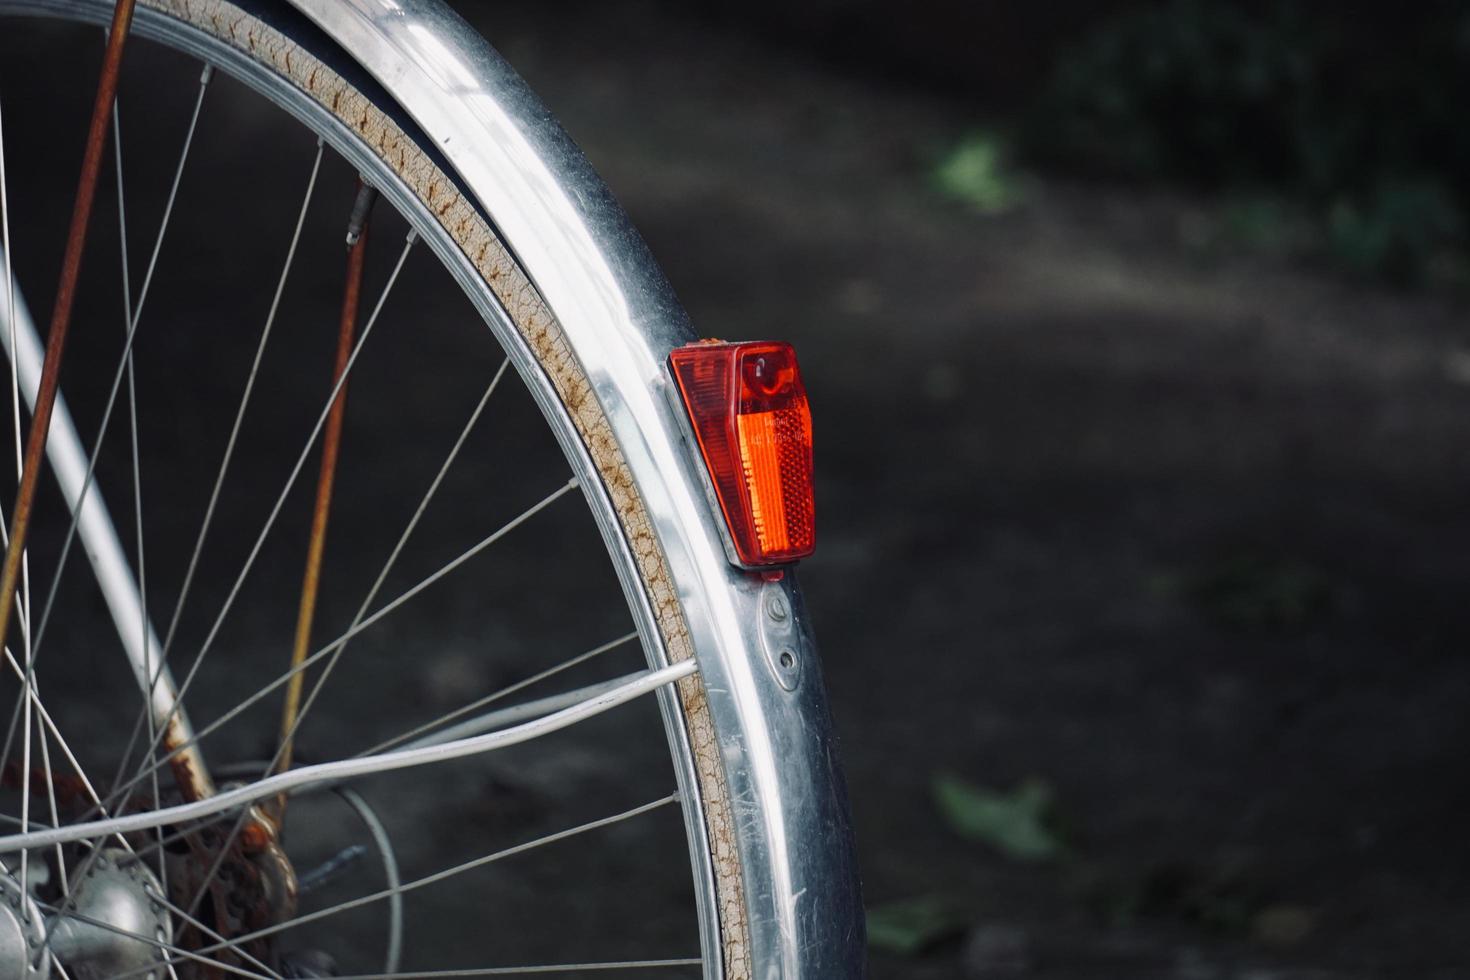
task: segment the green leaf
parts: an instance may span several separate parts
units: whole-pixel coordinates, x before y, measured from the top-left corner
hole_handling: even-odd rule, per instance
[[[975,786],[951,773],[940,773],[934,777],[933,790],[936,803],[950,828],[966,839],[981,841],[1018,860],[1035,861],[1050,859],[1062,853],[1063,843],[1048,826],[1053,804],[1053,790],[1044,780],[1026,779],[1010,793],[1001,793]]]
[[[965,138],[940,161],[934,172],[934,180],[941,192],[987,214],[1003,212],[1022,202],[1025,197],[1022,181],[1007,167],[1005,147],[1001,140],[991,135],[976,133]]]
[[[872,949],[904,956],[917,956],[937,943],[961,933],[968,925],[967,919],[951,900],[940,896],[930,895],[887,903],[868,909],[866,914],[868,941]]]

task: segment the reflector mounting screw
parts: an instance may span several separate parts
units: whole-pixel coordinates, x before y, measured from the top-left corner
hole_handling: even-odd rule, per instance
[[[767,615],[775,622],[783,623],[790,617],[790,611],[789,606],[784,596],[778,591],[774,591],[767,597],[766,606]]]

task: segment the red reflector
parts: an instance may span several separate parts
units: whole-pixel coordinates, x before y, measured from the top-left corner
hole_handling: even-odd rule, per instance
[[[702,342],[673,350],[669,359],[741,564],[751,566],[788,563],[811,554],[815,545],[811,415],[794,351],[789,344],[778,342],[721,343]]]

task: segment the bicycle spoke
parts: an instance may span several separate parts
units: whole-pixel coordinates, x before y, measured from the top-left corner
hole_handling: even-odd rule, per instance
[[[65,900],[60,906],[51,906],[39,902],[40,906],[51,911],[60,919],[70,918],[115,934],[140,941],[166,952],[214,966],[229,968],[228,964],[196,954],[153,936],[131,930],[90,917],[72,907]],[[163,893],[155,892],[150,894],[149,899],[183,921],[184,925],[198,930],[207,937],[221,944],[229,944],[229,940],[205,923],[187,914],[167,899]],[[265,980],[283,980],[279,973],[244,949],[229,945],[229,950],[260,970],[259,974],[239,970],[240,975],[261,977]],[[179,961],[175,958],[164,964],[173,974],[173,965]],[[140,856],[135,853],[127,855],[129,860],[135,860]],[[54,924],[50,933],[55,936]],[[100,854],[100,848],[92,853]]]
[[[72,518],[64,547],[49,589],[47,601],[35,634],[35,642],[32,647],[28,641],[25,671],[28,679],[33,676],[35,664],[65,562],[82,510],[82,504],[89,489],[104,435],[105,436],[123,371],[127,364],[138,321],[136,315],[130,319],[128,334],[124,349],[107,403],[107,407],[101,428],[91,454],[82,487],[72,513]],[[150,263],[149,278],[151,277],[172,208],[197,123],[204,87],[208,80],[208,72],[201,79],[201,89],[175,175],[173,187],[154,249],[153,259]],[[48,421],[55,398],[55,357],[60,353],[59,348],[53,353],[51,347],[59,344],[59,339],[54,336],[49,344],[36,399],[37,414],[33,417],[33,430],[39,415],[44,414]],[[115,107],[110,93],[106,103],[100,102],[102,94],[99,89],[99,101],[94,120],[94,129],[108,118]],[[95,153],[89,143],[89,158],[87,169],[95,186],[96,171],[100,166],[99,147]],[[16,322],[12,317],[10,321],[12,361],[12,374],[16,371],[17,349],[15,342]],[[58,317],[69,314],[70,295],[58,297]],[[8,282],[7,312],[13,317],[14,305],[14,293],[13,282]],[[37,440],[33,437],[34,446],[27,444],[28,457],[33,454],[38,455],[44,445],[44,438]],[[0,629],[8,611],[7,594],[0,594]],[[28,628],[29,608],[21,609],[21,620],[29,641],[31,632]],[[17,515],[13,516],[16,528],[22,529],[28,518],[28,514],[24,517]],[[23,546],[23,540],[7,541],[7,554],[14,550],[13,546]],[[23,482],[20,502],[25,503],[26,489]],[[13,378],[13,398],[18,406],[18,397],[15,392],[16,383]],[[76,269],[70,266],[67,275],[74,278]],[[38,458],[32,462],[27,461],[26,466],[40,465]],[[53,334],[60,320],[53,318]],[[70,291],[71,286],[64,283],[66,293]],[[48,373],[52,375],[48,391]],[[86,209],[90,212],[90,199]],[[14,529],[10,537],[17,536]],[[0,584],[0,590],[8,588]],[[114,32],[119,26],[115,22]],[[27,697],[23,702],[30,704]],[[94,137],[101,138],[95,132]],[[145,280],[145,297],[147,284]]]
[[[353,909],[381,901],[395,895],[402,895],[493,863],[567,839],[626,821],[679,801],[679,793],[674,793],[616,814],[591,821],[475,858],[411,881],[362,896],[236,937],[231,943],[241,944],[264,938]],[[198,954],[207,954],[225,948],[228,944],[201,947]],[[109,980],[121,980],[144,971],[136,970],[115,975]]]
[[[345,383],[373,328],[417,238],[416,232],[410,231],[390,275],[341,375],[333,386],[319,415],[240,571],[236,577],[221,608],[173,699],[173,705],[164,719],[160,738],[166,734],[181,710],[184,697],[194,681],[258,556],[326,421],[339,391]],[[114,790],[112,801],[125,792],[124,801],[131,799],[132,788],[149,772],[149,759],[158,747],[155,743],[144,754],[143,763],[126,784]],[[171,747],[164,757],[165,762],[175,759],[198,744],[198,734],[193,734]]]
[[[20,826],[20,818],[9,814],[0,814],[0,822],[17,826]],[[37,826],[59,826],[59,824],[43,825],[38,822],[32,822]]]
[[[10,215],[3,128],[0,124],[0,246],[4,253],[4,297],[13,350],[15,289],[12,265],[9,221]],[[21,822],[22,831],[29,828],[29,744],[31,699],[35,696],[32,671],[26,670],[22,678],[22,693],[26,730],[22,779],[26,795]],[[23,549],[20,556],[21,577],[18,615],[26,658],[30,660],[32,638],[29,615],[31,599],[28,553]],[[21,481],[23,474],[17,371],[13,358],[11,365],[12,412],[17,482]],[[17,719],[13,713],[3,753],[0,757],[0,770],[8,763],[11,739]],[[28,869],[26,856],[22,855],[21,881],[26,881]],[[57,822],[53,789],[50,795],[53,824]],[[8,529],[3,534],[5,548],[8,556],[10,538]],[[43,751],[49,776],[50,764],[43,737]]]
[[[324,143],[318,139],[308,182],[287,252],[239,404],[236,411],[222,459],[217,471],[200,529],[195,539],[190,558],[162,646],[162,654],[166,658],[170,650],[196,573],[204,544],[212,524],[221,491],[231,463],[245,415],[255,388],[262,359],[276,319],[284,289],[294,264],[301,235],[313,196],[323,157]]]
[[[105,816],[107,811],[100,799],[94,786],[82,769],[75,755],[57,727],[41,700],[34,684],[30,690],[30,698],[34,703],[38,718],[58,746],[95,807]],[[94,849],[78,868],[78,878],[84,876],[96,859],[101,849]],[[7,646],[3,651],[4,658],[17,676],[23,676],[21,666]],[[63,884],[63,895],[68,900],[65,865],[58,845],[58,858]],[[45,764],[47,784],[54,789],[55,778],[48,757]],[[130,853],[134,852],[131,846],[121,835],[117,835],[118,845]],[[14,821],[20,824],[24,833],[29,822],[25,817]],[[21,779],[28,785],[30,772],[22,770]],[[57,819],[53,796],[53,821],[60,825]]]
[[[293,668],[299,667],[308,653],[320,584],[320,576],[346,409],[347,386],[341,384],[330,408],[325,432],[307,556],[290,663]],[[356,325],[363,272],[369,238],[369,224],[376,191],[360,181],[348,232],[348,266],[339,321],[339,336],[334,381],[342,378]],[[269,771],[290,768],[296,731],[298,726],[304,675],[298,672],[287,685],[277,752]],[[274,816],[278,826],[283,818],[286,799],[276,800]]]
[[[86,840],[108,834],[124,834],[198,819],[247,805],[283,792],[482,754],[527,742],[570,727],[697,673],[697,664],[691,658],[657,670],[644,671],[625,684],[550,715],[517,726],[445,744],[402,749],[376,756],[321,763],[300,767],[199,800],[147,812],[135,813],[24,834],[0,836],[0,853],[21,848],[44,847],[53,843]]]
[[[357,611],[347,631],[349,637],[359,625],[452,465],[469,434],[497,388],[509,364],[506,357],[466,423]],[[347,639],[338,644],[302,706],[298,709],[291,695],[299,690],[307,664],[305,641],[298,628],[297,648],[293,655],[287,690],[286,714],[291,722],[283,730],[278,748],[265,773],[287,770],[290,764],[290,749],[300,726],[309,714],[324,686],[346,649]],[[210,868],[190,905],[191,910],[200,901],[217,873],[230,847],[242,831],[249,818],[248,811],[242,813]],[[366,226],[358,230],[349,227],[349,241],[357,235],[355,246],[365,243]],[[287,799],[283,796],[277,800],[278,813],[283,814]]]
[[[220,943],[229,943],[228,939],[199,919],[189,914],[161,894],[150,896],[172,915],[180,918],[185,926],[196,929],[206,937]],[[229,951],[243,958],[273,980],[283,980],[279,973],[244,949],[237,946],[231,946]]]
[[[317,680],[288,735],[291,739],[310,711],[329,677],[345,652],[348,640],[359,627],[422,517],[456,459],[465,442],[499,385],[509,365],[509,359],[505,358],[460,433],[408,522],[355,614],[341,643],[336,646]],[[272,770],[287,768],[280,758],[271,766]],[[305,668],[304,660],[295,666],[298,671]]]
[[[310,434],[251,549],[226,598],[176,694],[171,719],[181,706],[185,695],[195,679],[257,558],[327,419],[338,393],[347,380],[355,363],[371,333],[417,238],[416,233],[410,232],[378,300],[355,345],[341,375],[333,386]],[[197,734],[191,741],[197,745]],[[129,782],[135,782],[141,771]],[[176,749],[170,752],[171,757],[176,754]]]
[[[141,308],[166,231],[196,129],[205,89],[211,72],[206,70],[201,76],[199,93],[175,172],[169,198],[154,246],[154,250],[139,307],[130,319],[122,356],[119,360],[107,401],[102,424],[83,472],[83,477],[72,501],[71,517],[62,553],[52,580],[45,608],[35,634],[35,643],[26,656],[26,675],[31,678],[41,648],[43,635],[57,592],[62,571],[80,520],[88,508],[87,494],[90,490],[96,464],[115,404],[116,398],[140,320]],[[42,412],[47,416],[48,428],[51,411],[58,399],[54,376],[48,381],[48,372],[54,374],[55,364],[49,342],[35,398],[36,414],[32,417],[33,429]],[[110,96],[106,105],[99,101],[93,124],[114,117],[115,106]],[[16,369],[20,356],[15,321],[11,321],[11,368]],[[139,671],[140,679],[147,676],[146,664],[150,657],[146,642],[147,632],[146,617],[140,607],[137,611],[141,620],[146,643],[141,653],[146,668]],[[44,449],[45,438],[39,440],[39,448],[28,441],[27,454]],[[23,541],[11,540],[6,555],[12,554]],[[63,406],[59,419],[66,428],[71,428]],[[67,296],[65,304],[58,298],[58,311],[70,304]],[[101,162],[89,156],[88,169]],[[22,623],[27,623],[29,611],[23,610]],[[22,502],[26,490],[23,479]],[[19,516],[13,516],[17,524],[21,523]],[[0,606],[0,613],[9,607]],[[71,268],[69,274],[75,274],[75,268]],[[74,432],[70,438],[75,441]]]
[[[307,669],[339,649],[350,640],[373,626],[414,597],[487,548],[566,494],[578,484],[573,478],[450,562],[308,657],[299,667],[288,670],[235,705],[218,718],[196,731],[190,740],[167,753],[159,761],[159,765],[167,764],[172,758],[196,745],[200,739],[212,733],[287,682],[299,671]],[[112,799],[128,791],[146,777],[145,770],[134,774],[128,782],[115,789]]]
[[[21,817],[21,833],[29,831],[31,789],[32,715],[32,700],[34,692],[34,675],[30,659],[22,679],[22,749],[21,780],[22,794]],[[21,851],[19,875],[19,891],[21,895],[28,895],[29,850]]]
[[[55,780],[48,743],[48,739],[43,727],[43,724],[37,716],[37,726],[41,752],[43,770],[45,777],[50,817],[53,825],[60,825],[60,820],[55,791]],[[67,891],[67,866],[62,846],[57,844],[54,851],[57,863],[63,894]]]
[[[136,546],[136,568],[139,590],[139,605],[144,614],[139,617],[140,647],[144,652],[146,685],[141,692],[141,714],[147,724],[147,736],[151,745],[155,736],[154,716],[151,705],[157,681],[153,678],[162,673],[150,663],[149,625],[145,543],[135,364],[134,353],[130,348],[126,354],[127,366],[128,409]],[[129,263],[129,243],[127,233],[122,141],[119,104],[115,100],[112,111],[113,139],[120,248],[120,266],[125,335],[129,330],[133,320]],[[168,888],[167,863],[160,851],[156,869],[162,890],[166,895]],[[162,800],[157,770],[150,777],[153,807],[158,809]],[[161,839],[163,832],[160,827],[156,835]]]
[[[6,305],[7,323],[11,332],[11,350],[14,350],[15,310],[15,287],[12,266],[12,250],[10,234],[10,215],[3,121],[3,112],[0,112],[0,252],[3,252],[4,300]],[[19,406],[17,374],[13,358],[11,368],[12,404],[17,438],[16,443],[19,448]]]
[[[299,669],[308,652],[320,585],[320,575],[345,415],[347,390],[345,375],[356,326],[372,206],[377,192],[360,180],[346,235],[348,246],[348,264],[339,319],[337,354],[333,377],[337,391],[331,402],[322,441],[322,453],[290,664],[295,672],[286,687],[277,750],[266,773],[290,768],[296,730],[300,722],[300,706],[304,675]],[[188,904],[191,914],[205,897],[243,829],[255,819],[251,810],[242,811]],[[263,807],[264,818],[280,828],[288,801],[284,793]]]
[[[192,547],[191,554],[160,652],[160,663],[150,682],[150,693],[160,680],[196,573],[206,538],[211,527],[222,488],[231,463],[247,408],[254,390],[261,362],[276,319],[284,289],[293,266],[305,221],[314,193],[323,157],[324,143],[318,138],[312,166],[287,252],[241,398],[238,405],[201,525]],[[146,701],[135,722],[129,739],[120,757],[112,785],[116,788],[122,784],[133,749],[146,720],[151,730],[151,703]],[[143,764],[156,774],[157,766],[150,762],[156,755],[151,745]],[[115,788],[110,801],[116,802],[118,792]],[[150,734],[150,741],[157,737]]]
[[[623,645],[638,637],[635,630],[622,636],[593,648],[529,677],[500,689],[471,703],[451,711],[359,753],[357,757],[376,754],[409,741],[455,719],[484,707],[557,674],[586,662]]]
[[[164,962],[171,965],[186,959],[222,967],[235,974],[265,980],[266,976],[239,969],[208,956],[223,951],[238,952],[244,944],[278,934],[346,911],[403,895],[481,867],[564,840],[620,823],[680,801],[679,793],[673,793],[622,812],[581,824],[477,857],[408,882],[402,883],[227,940],[222,940],[193,951],[186,950],[115,927],[102,926],[142,940],[171,954]],[[124,980],[147,973],[158,964],[151,965],[113,974],[108,980]],[[687,961],[645,961],[658,965],[697,965],[700,960]],[[68,916],[92,922],[74,912],[64,912]],[[373,974],[386,978],[395,974]]]
[[[168,954],[161,964],[171,968],[180,962],[198,962],[209,968],[221,969],[233,974],[257,980],[280,980],[280,974],[273,972],[256,973],[208,956],[202,952],[191,951],[146,934],[122,928],[106,921],[89,916],[74,910],[38,902],[41,909],[51,912],[60,917],[74,920],[110,933],[143,943]],[[111,975],[111,980],[146,973],[156,969],[159,963],[155,962],[136,970]],[[233,944],[226,941],[213,946],[210,951],[224,950],[241,955],[247,955]]]
[[[60,748],[68,763],[84,786],[92,799],[100,805],[100,801],[93,785],[84,772],[67,742],[61,735],[50,714],[40,700],[33,686],[30,695],[37,712],[37,716]],[[3,655],[14,674],[19,678],[24,678],[24,669],[7,646],[3,651]]]
[[[212,68],[206,65],[199,80],[199,88],[172,182],[137,303],[129,320],[127,335],[105,406],[99,431],[95,439],[78,499],[72,510],[72,518],[48,590],[36,631],[36,648],[39,653],[54,605],[65,565],[74,541],[83,503],[92,485],[97,460],[108,430],[118,394],[132,351],[137,331],[175,204],[197,128],[207,87],[212,76]]]
[[[105,141],[107,113],[113,103],[125,43],[131,24],[134,0],[119,0],[115,7],[92,114],[55,305],[23,463],[21,483],[12,517],[3,573],[0,577],[0,644],[7,635],[41,461],[57,390],[61,363],[101,164],[102,147]],[[7,274],[8,313],[14,314],[13,285]],[[34,652],[27,655],[27,678],[33,670]]]

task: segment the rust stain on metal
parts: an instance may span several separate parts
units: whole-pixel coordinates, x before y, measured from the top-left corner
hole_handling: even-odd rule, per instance
[[[54,792],[58,802],[66,805],[87,801],[87,784],[79,777],[62,774],[53,774],[49,784],[50,791]],[[0,785],[8,789],[19,789],[22,785],[22,766],[16,762],[9,762],[0,773]],[[40,793],[47,792],[48,784],[47,773],[44,769],[32,768],[28,774],[28,780],[33,792]]]
[[[215,787],[204,764],[202,756],[176,712],[171,712],[163,721],[164,731],[162,746],[169,759],[169,764],[181,796],[188,802],[195,802],[215,795]]]
[[[361,222],[361,227],[348,230],[357,236],[349,248],[347,270],[340,315],[338,343],[332,385],[339,386],[330,409],[324,433],[322,455],[290,666],[294,671],[287,688],[280,731],[280,747],[275,768],[279,771],[289,770],[292,759],[294,738],[304,682],[304,672],[299,670],[307,657],[320,584],[320,574],[345,414],[347,387],[345,375],[351,356],[359,307],[368,236],[369,211],[357,214],[360,207],[371,208],[371,191],[359,182],[358,199],[354,206],[353,223]],[[270,808],[270,817],[278,826],[286,806],[286,796],[282,793]]]

